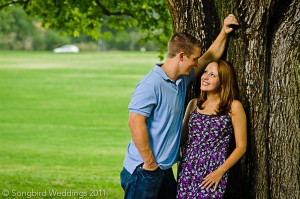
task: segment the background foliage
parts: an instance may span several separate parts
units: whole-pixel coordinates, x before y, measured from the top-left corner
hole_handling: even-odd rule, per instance
[[[78,37],[86,34],[89,41],[96,41],[102,50],[119,49],[132,50],[136,50],[143,46],[149,49],[154,50],[165,51],[167,42],[172,32],[171,21],[166,2],[162,0],[153,2],[149,0],[139,1],[134,0],[128,1],[102,1],[96,0],[90,1],[68,0],[57,1],[55,0],[14,0],[10,1],[4,0],[0,0],[1,18],[1,27],[0,32],[3,38],[8,37],[7,32],[13,32],[14,37],[18,42],[27,38],[25,43],[34,43],[32,49],[42,48],[40,42],[45,38],[51,38],[56,41],[48,42],[47,40],[44,49],[50,49],[58,43],[65,43],[69,40],[73,41],[75,40],[60,35],[70,35],[74,37]],[[28,16],[39,20],[40,24],[34,23],[27,20],[20,10],[14,9],[21,6]],[[47,29],[56,30],[60,32],[44,31],[43,36],[37,36],[38,32],[35,27],[40,29],[41,26]],[[4,48],[17,48],[8,45]],[[9,20],[5,20],[8,16]],[[147,43],[145,41],[152,41]]]

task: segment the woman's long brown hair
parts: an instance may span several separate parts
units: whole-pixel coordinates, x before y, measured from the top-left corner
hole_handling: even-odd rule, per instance
[[[231,105],[233,101],[234,100],[238,98],[238,94],[236,85],[236,81],[235,76],[232,65],[229,62],[221,60],[217,60],[219,61],[213,61],[217,63],[218,67],[218,69],[217,67],[220,84],[219,92],[220,94],[220,101],[218,107],[216,111],[217,115],[223,115],[231,112]],[[200,96],[198,102],[198,107],[203,110],[202,104],[206,101],[207,97],[207,93],[204,91],[200,91]]]

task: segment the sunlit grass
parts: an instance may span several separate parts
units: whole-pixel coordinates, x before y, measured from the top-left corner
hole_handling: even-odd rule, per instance
[[[96,198],[89,195],[92,191],[96,190],[107,198],[123,198],[123,192],[119,184],[119,177],[125,152],[130,136],[129,129],[127,125],[128,115],[127,107],[134,89],[139,80],[149,71],[153,68],[154,64],[157,60],[157,53],[139,53],[119,52],[99,53],[55,54],[50,52],[0,52],[0,189],[10,191],[10,196],[17,192],[47,191],[56,190],[77,193],[84,192],[89,194],[83,198]],[[79,198],[74,195],[66,198]],[[43,196],[38,196],[34,198],[46,198]],[[15,198],[25,198],[20,196]],[[47,197],[51,198],[48,193]]]

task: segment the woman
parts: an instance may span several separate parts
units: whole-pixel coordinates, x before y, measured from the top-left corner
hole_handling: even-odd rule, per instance
[[[211,198],[222,198],[224,194],[226,187],[228,175],[228,170],[243,156],[246,151],[247,140],[246,129],[246,116],[242,104],[237,99],[237,93],[235,87],[235,83],[234,74],[231,65],[227,62],[220,60],[208,64],[201,77],[200,95],[199,99],[194,99],[190,101],[187,107],[183,122],[182,142],[186,147],[181,164],[182,168],[179,174],[178,185],[178,191],[177,198],[198,198],[202,199]],[[228,157],[227,153],[229,144],[232,134],[234,135],[236,143],[236,147]]]

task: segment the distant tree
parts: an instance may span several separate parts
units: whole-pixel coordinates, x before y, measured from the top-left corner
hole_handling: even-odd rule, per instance
[[[58,32],[51,30],[46,30],[42,28],[38,20],[27,17],[22,9],[23,8],[10,7],[9,11],[0,10],[0,49],[23,50],[52,50],[53,48],[70,41],[70,37],[65,36],[61,36]]]
[[[31,50],[32,44],[32,35],[36,34],[35,33],[35,30],[34,25],[31,21],[27,20],[23,17],[24,15],[22,9],[12,9],[11,13],[0,12],[0,36],[1,38],[0,43],[0,47],[10,49],[30,48]]]
[[[143,48],[148,51],[157,51],[157,45],[153,41],[145,40],[145,35],[136,27],[125,27],[123,31],[119,31],[114,29],[107,29],[111,36],[103,40],[104,43],[105,41],[105,50],[121,50],[138,51],[142,49]]]

